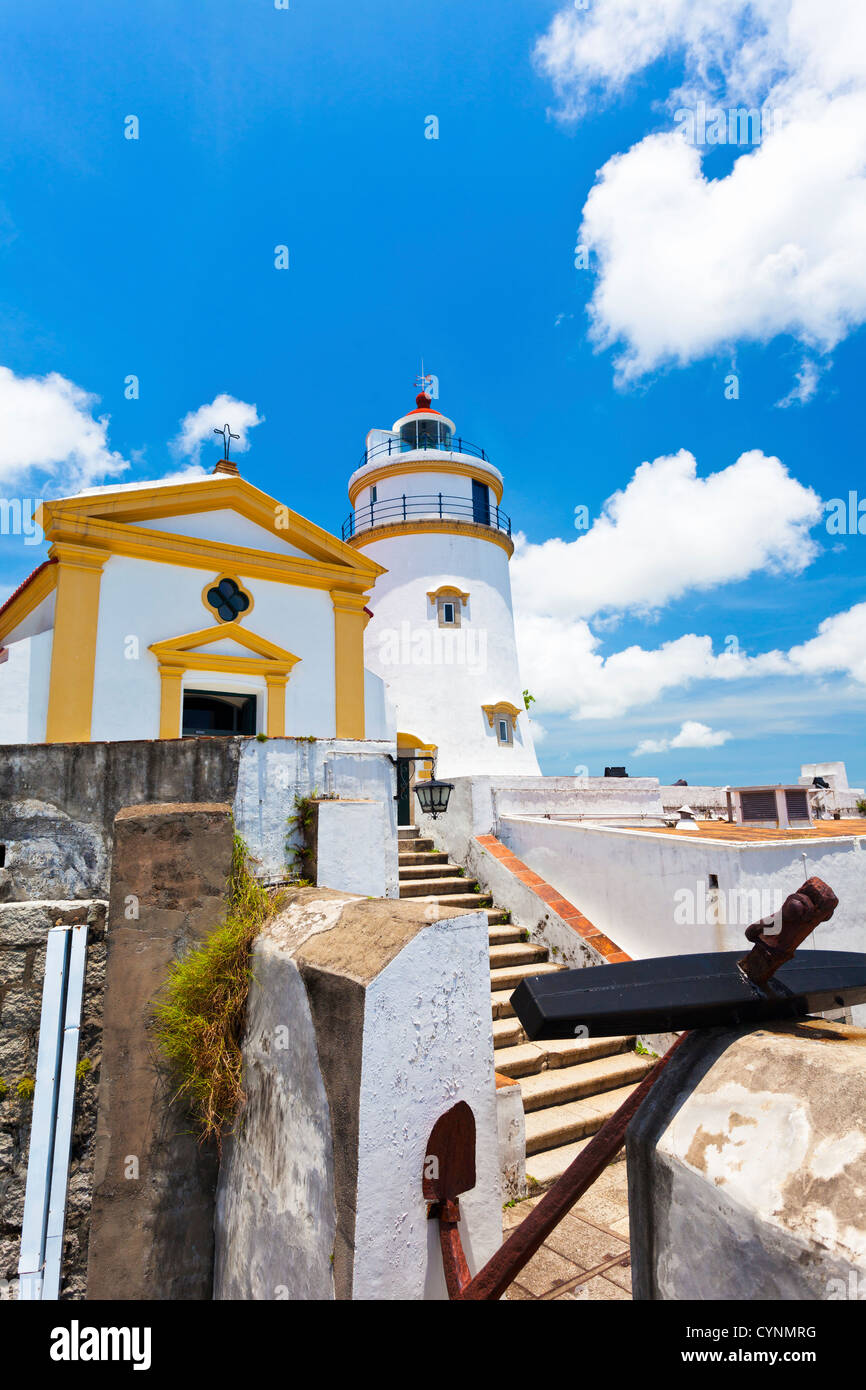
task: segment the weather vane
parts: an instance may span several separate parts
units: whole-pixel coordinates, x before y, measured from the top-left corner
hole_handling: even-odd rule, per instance
[[[229,424],[227,422],[222,429],[215,428],[213,432],[223,437],[224,443],[224,461],[229,462],[230,441],[233,439],[238,440],[240,436],[231,432]]]
[[[415,382],[416,387],[419,387],[422,392],[429,395],[428,387],[432,387],[434,379],[432,375],[425,375],[424,370],[424,362],[422,357],[421,368],[421,372],[420,376],[416,377]]]

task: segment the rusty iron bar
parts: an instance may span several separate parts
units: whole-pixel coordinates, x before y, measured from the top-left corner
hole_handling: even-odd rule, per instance
[[[691,1035],[685,1030],[536,1206],[474,1278],[470,1278],[459,1230],[459,1202],[442,1201],[428,1213],[440,1219],[440,1240],[449,1299],[461,1301],[497,1301],[557,1225],[605,1169],[625,1143],[627,1127],[672,1058]],[[832,916],[839,901],[831,888],[818,877],[812,877],[786,899],[779,914],[749,926],[745,933],[753,948],[739,963],[739,970],[757,988],[763,988],[781,965],[793,958],[797,948],[818,925]],[[450,1141],[461,1140],[460,1132],[456,1130]],[[425,1195],[435,1195],[425,1184]]]
[[[458,1296],[463,1301],[498,1300],[558,1224],[605,1169],[625,1143],[627,1127],[661,1073],[690,1034],[684,1031],[659,1060],[635,1090],[596,1134],[559,1179],[475,1277],[464,1286]]]

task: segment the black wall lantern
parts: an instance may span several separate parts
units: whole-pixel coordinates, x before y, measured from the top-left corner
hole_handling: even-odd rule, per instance
[[[450,794],[454,788],[454,784],[437,780],[435,776],[435,759],[430,755],[417,755],[404,760],[413,763],[421,761],[431,763],[431,775],[428,780],[417,782],[415,788],[421,810],[435,819],[447,811]],[[389,760],[396,766],[398,761],[388,754]],[[394,799],[399,800],[399,793]]]
[[[434,819],[447,811],[450,794],[453,789],[453,784],[437,780],[433,777],[425,781],[418,782],[414,788],[422,811]]]

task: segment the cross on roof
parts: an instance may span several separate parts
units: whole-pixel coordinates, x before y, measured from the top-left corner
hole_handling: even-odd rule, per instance
[[[239,439],[239,435],[231,432],[229,424],[227,422],[222,429],[215,428],[213,432],[223,436],[224,444],[224,460],[229,462],[230,441]]]

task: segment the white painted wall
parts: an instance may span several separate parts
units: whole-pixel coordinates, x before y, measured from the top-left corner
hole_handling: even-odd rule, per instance
[[[272,532],[256,524],[232,509],[226,508],[212,511],[137,521],[136,525],[148,529],[207,540],[285,555],[302,556],[305,552]]]
[[[458,774],[538,775],[539,769],[525,711],[518,717],[513,746],[499,746],[481,707],[504,699],[523,710],[522,688],[513,625],[508,558],[502,548],[488,541],[450,533],[404,535],[370,543],[363,551],[389,571],[377,580],[370,603],[374,615],[365,632],[365,664],[386,682],[399,730],[439,747],[437,774],[446,777]],[[449,583],[471,595],[462,611],[460,630],[439,629],[436,609],[426,595]]]
[[[317,802],[317,885],[370,897],[386,897],[389,880],[393,878],[393,848],[386,826],[386,810],[382,802],[333,800]]]
[[[755,844],[704,839],[697,833],[666,834],[505,816],[500,825],[500,837],[518,858],[554,886],[623,950],[635,958],[735,949],[744,944],[749,905],[766,902],[757,917],[773,910],[810,875],[818,875],[831,886],[841,902],[833,918],[819,927],[811,939],[819,948],[866,951],[866,839],[841,837]],[[705,897],[710,873],[717,874],[722,920],[717,920]],[[684,890],[694,893],[696,921],[678,920],[686,916]],[[747,920],[724,921],[738,914]],[[760,895],[746,900],[743,893]]]
[[[0,664],[0,744],[43,742],[45,738],[50,668],[53,633],[50,629],[18,640],[7,648],[8,658]]]
[[[476,1187],[460,1198],[462,1241],[471,1273],[476,1273],[502,1242],[498,1130],[489,990],[488,929],[484,912],[429,925],[413,939],[367,988],[360,1107],[354,1299],[411,1300],[447,1298],[436,1222],[429,1221],[420,1188],[427,1145],[435,1121],[461,1099],[469,1104],[476,1121]]]
[[[295,814],[295,796],[326,795],[351,800],[371,800],[382,808],[381,854],[384,858],[384,897],[398,897],[398,858],[394,768],[387,755],[396,753],[394,743],[329,739],[309,741],[288,738],[246,742],[241,753],[233,812],[236,827],[256,859],[256,873],[275,880],[284,876],[287,860],[288,819]],[[346,885],[335,881],[327,886],[343,890]],[[296,832],[292,843],[300,844]]]
[[[159,735],[160,684],[157,659],[148,651],[149,644],[218,625],[201,600],[202,589],[215,577],[213,571],[158,564],[116,555],[105,564],[101,584],[91,738],[95,740],[153,738]],[[239,567],[238,576],[254,599],[253,611],[243,617],[240,625],[300,656],[286,687],[286,730],[294,735],[327,737],[335,734],[334,626],[332,601],[326,591],[250,578]],[[199,689],[264,691],[264,681],[234,678],[219,673],[189,672],[183,684]],[[225,644],[231,641],[229,626],[223,624]]]

